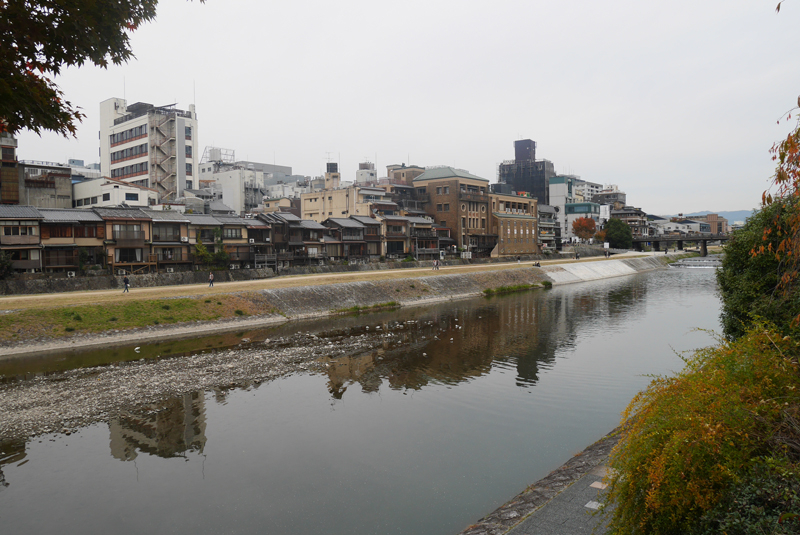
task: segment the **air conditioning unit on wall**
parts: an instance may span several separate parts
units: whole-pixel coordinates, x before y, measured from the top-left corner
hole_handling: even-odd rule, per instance
[[[72,278],[76,276],[76,272],[72,271],[68,271],[67,273],[67,277]]]
[[[172,273],[174,272],[174,268],[170,267],[169,267],[165,269],[167,273]]]
[[[188,243],[188,237],[182,237],[181,236],[180,241],[183,243]]]
[[[253,244],[255,243],[255,239],[249,239],[249,244]]]

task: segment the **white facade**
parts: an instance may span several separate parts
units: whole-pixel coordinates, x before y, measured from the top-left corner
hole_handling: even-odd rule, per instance
[[[594,194],[600,193],[603,189],[603,185],[598,183],[594,183],[577,178],[573,180],[575,192],[583,197],[586,202],[590,202]]]
[[[149,207],[156,204],[159,196],[155,190],[127,183],[123,181],[112,180],[105,178],[98,178],[72,184],[73,194],[73,208],[113,207],[124,205],[132,207]]]
[[[194,105],[189,105],[189,111],[178,110],[173,106],[158,107],[145,103],[136,103],[128,106],[125,99],[112,98],[100,103],[100,165],[103,176],[155,189],[161,199],[172,200],[181,197],[185,188],[197,185],[191,182],[198,174],[198,125]]]

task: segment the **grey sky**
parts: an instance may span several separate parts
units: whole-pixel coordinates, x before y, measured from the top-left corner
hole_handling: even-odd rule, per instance
[[[98,103],[114,96],[161,105],[175,103],[184,110],[195,101],[199,120],[199,144],[235,149],[237,158],[291,165],[296,174],[321,175],[329,152],[347,180],[353,180],[358,161],[375,161],[383,175],[387,164],[451,165],[495,181],[497,163],[513,157],[513,140],[527,137],[538,141],[537,157],[554,161],[557,172],[576,174],[589,181],[617,184],[628,193],[628,202],[651,213],[736,210],[756,207],[774,169],[768,150],[795,122],[775,122],[796,103],[800,93],[799,42],[796,37],[800,2],[788,1],[776,15],[775,0],[727,0],[652,2],[625,0],[530,1],[408,0],[402,2],[209,0],[205,3],[161,0],[156,21],[137,30],[131,38],[136,59],[121,67],[68,69],[57,81],[69,99],[87,114],[75,140],[26,132],[20,135],[19,158],[58,161],[75,158],[98,162]]]

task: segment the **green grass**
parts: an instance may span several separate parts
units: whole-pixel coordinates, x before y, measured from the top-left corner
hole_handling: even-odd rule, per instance
[[[527,291],[531,289],[537,288],[541,287],[537,284],[518,284],[520,285],[505,286],[501,286],[496,288],[492,288],[484,289],[483,292],[486,297],[496,295]]]
[[[8,314],[0,315],[0,340],[7,340],[20,335],[24,338],[51,335],[54,328],[63,327],[63,332],[99,333],[109,329],[113,323],[113,329],[129,329],[164,324],[199,321],[211,321],[227,317],[243,316],[253,313],[247,303],[233,296],[225,296],[215,304],[210,300],[188,298],[170,299],[169,304],[165,304],[163,299],[127,301],[112,303],[49,309],[31,309]]]
[[[355,306],[347,308],[337,309],[332,311],[333,314],[357,314],[365,312],[375,311],[390,308],[397,308],[401,305],[395,301],[388,301],[390,302],[381,303],[369,306]]]

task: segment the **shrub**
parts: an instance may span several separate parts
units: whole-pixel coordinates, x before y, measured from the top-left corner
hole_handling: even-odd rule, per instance
[[[235,312],[235,314],[241,316],[245,315],[245,312],[240,309],[236,309]]]
[[[800,512],[800,472],[790,466],[771,458],[766,458],[754,464],[747,474],[726,494],[716,507],[705,514],[696,535],[715,535],[721,533],[743,535],[759,535],[767,533],[775,535],[798,533],[800,526],[798,518],[792,514]]]
[[[783,333],[797,335],[797,326],[792,324],[792,320],[800,313],[800,292],[782,292],[777,288],[785,267],[774,254],[766,253],[754,255],[750,252],[762,246],[776,250],[782,235],[777,229],[778,225],[785,225],[793,210],[795,203],[788,201],[777,201],[771,205],[754,214],[741,229],[734,232],[731,239],[725,247],[725,254],[717,274],[718,287],[722,302],[721,322],[726,336],[733,338],[741,336],[756,317],[774,322]]]
[[[783,339],[773,330],[759,324],[737,341],[698,351],[686,361],[686,368],[675,377],[656,377],[647,389],[637,395],[625,411],[622,438],[608,459],[613,472],[605,504],[614,506],[610,513],[610,533],[672,534],[696,532],[715,510],[765,453],[786,456],[789,450],[775,443],[775,436],[786,435],[781,444],[800,444],[800,428],[787,426],[787,415],[796,414],[800,405],[800,391],[797,387],[797,344],[789,338]]]
[[[552,288],[553,284],[552,282],[548,280],[541,281],[544,288],[548,289]]]

